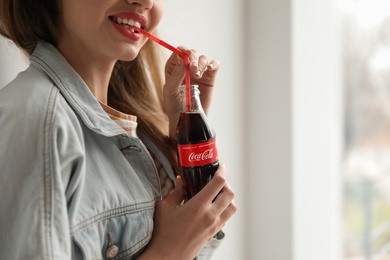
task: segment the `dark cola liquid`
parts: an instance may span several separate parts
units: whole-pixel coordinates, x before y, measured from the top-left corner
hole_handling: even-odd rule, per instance
[[[188,168],[190,167],[183,167],[182,174],[185,184],[186,195],[187,199],[191,198],[197,193],[210,181],[217,169],[219,165],[218,161],[217,163],[210,164],[206,166]]]
[[[194,144],[206,142],[215,139],[215,134],[213,130],[208,124],[207,119],[203,113],[197,113],[183,112],[180,116],[175,139],[177,144]],[[192,198],[197,193],[211,180],[219,165],[218,160],[205,165],[199,166],[187,167],[180,165],[182,170],[182,177],[184,181],[187,199]]]

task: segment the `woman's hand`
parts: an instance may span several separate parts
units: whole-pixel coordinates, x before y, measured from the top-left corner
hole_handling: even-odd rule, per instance
[[[165,78],[166,82],[164,88],[164,98],[163,107],[169,118],[170,130],[170,137],[174,136],[180,113],[179,87],[185,83],[185,65],[183,59],[176,54],[172,54],[168,60],[165,67]],[[191,84],[199,85],[199,89],[201,93],[200,97],[203,109],[206,115],[207,115],[211,105],[213,89],[215,82],[217,73],[220,66],[219,62],[216,60],[210,60],[204,55],[198,55],[196,51],[184,48],[185,47],[177,47],[186,53],[190,59]]]
[[[206,244],[225,224],[232,215],[236,212],[237,208],[233,200],[234,194],[226,180],[226,169],[222,164],[218,169],[213,178],[204,188],[191,199],[182,206],[179,206],[184,199],[184,194],[182,180],[178,177],[176,188],[173,192],[156,205],[155,224],[152,239],[144,253],[139,259],[169,259],[192,260],[201,250]]]

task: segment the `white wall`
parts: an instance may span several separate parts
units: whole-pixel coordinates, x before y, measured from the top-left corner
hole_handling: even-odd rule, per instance
[[[341,191],[342,177],[341,164],[342,160],[343,128],[343,110],[342,57],[340,20],[336,1],[328,0],[295,0],[293,8],[293,25],[292,64],[293,78],[292,82],[293,92],[293,162],[293,197],[294,259],[309,260],[316,256],[316,260],[340,259],[342,254],[342,230],[341,225],[342,217],[341,204],[342,196]],[[322,256],[317,256],[320,251]]]
[[[249,248],[244,259],[257,260],[288,260],[293,259],[293,226],[292,222],[293,208],[292,190],[293,174],[292,98],[293,90],[292,86],[291,23],[291,5],[290,0],[251,0],[246,7],[248,16],[246,21],[247,31],[245,44],[246,54],[246,74],[247,82],[245,91],[246,107],[246,124],[247,128],[245,141],[248,165],[246,182],[248,189],[247,234],[250,240],[248,242]]]
[[[249,189],[247,196],[249,203],[247,214],[249,246],[245,259],[262,260],[334,260],[341,259],[341,210],[340,205],[342,122],[342,100],[340,34],[337,8],[334,0],[247,0],[246,43],[246,76],[247,80],[246,99],[247,127],[245,149],[248,153],[248,178],[245,183]]]

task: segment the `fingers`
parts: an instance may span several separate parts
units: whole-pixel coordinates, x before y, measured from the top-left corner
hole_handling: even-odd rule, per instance
[[[208,201],[213,204],[213,207],[217,215],[221,215],[221,219],[227,220],[237,211],[237,207],[233,200],[235,195],[234,192],[229,184],[226,179],[226,175],[227,173],[225,164],[221,164],[215,174],[211,181],[204,187],[202,191],[197,194],[194,198],[198,199],[200,201]]]
[[[214,202],[215,209],[217,212],[217,214],[220,214],[220,218],[223,223],[229,219],[237,210],[237,206],[234,201],[234,193],[229,184],[227,184],[218,195]]]
[[[229,184],[227,183],[223,188],[219,194],[218,194],[213,203],[213,209],[216,215],[219,216],[219,224],[221,226],[216,229],[220,230],[230,218],[234,215],[237,210],[237,206],[234,201],[234,193]]]
[[[220,65],[219,61],[215,60],[211,60],[205,55],[199,55],[196,50],[190,49],[181,46],[177,47],[186,54],[189,58],[190,80],[191,84],[198,85],[201,93],[200,98],[204,111],[207,116],[211,107],[212,100],[215,82],[216,82],[216,77],[218,73]],[[176,111],[174,104],[178,102],[179,86],[185,84],[186,74],[186,66],[187,60],[185,61],[180,55],[172,54],[169,58],[166,64],[165,69],[164,101],[163,105],[165,112],[169,115],[173,114],[172,111]],[[172,134],[174,131],[173,126],[172,128]]]
[[[195,78],[200,78],[207,69],[208,67],[208,58],[204,55],[202,55],[198,57],[196,56],[191,59],[193,60],[190,65],[190,69],[194,74]],[[196,54],[195,52],[193,56]]]
[[[179,85],[183,82],[185,75],[184,71],[185,71],[184,63],[183,58],[177,55],[175,55],[175,65],[171,73],[174,85]]]
[[[234,193],[226,179],[226,168],[224,164],[221,164],[211,181],[197,194],[190,200],[186,203],[195,203],[200,205],[194,205],[195,208],[205,210],[205,214],[202,223],[203,223],[210,228],[210,235],[215,235],[225,224],[234,214],[237,210],[237,207],[234,201]]]
[[[182,49],[189,57],[190,59],[190,70],[192,73],[193,77],[198,79],[201,78],[206,71],[215,71],[219,69],[220,63],[216,60],[209,60],[207,56],[205,55],[199,55],[196,50],[192,49],[186,49],[182,46],[178,48]]]
[[[207,201],[212,202],[222,190],[225,185],[227,184],[226,179],[226,168],[224,164],[221,164],[214,175],[214,176],[208,184],[198,193],[193,197],[194,200],[198,200],[202,202]]]
[[[234,214],[238,209],[237,206],[233,200],[228,206],[222,213],[220,216],[220,219],[222,223],[224,223],[228,221]]]

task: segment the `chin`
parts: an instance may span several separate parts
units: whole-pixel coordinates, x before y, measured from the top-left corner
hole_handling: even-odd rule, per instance
[[[122,53],[118,59],[118,60],[125,61],[133,61],[139,54],[139,50],[135,51],[134,49],[128,49]]]
[[[124,61],[132,61],[138,56],[132,56],[130,57],[131,56],[128,57],[119,59],[117,60]]]

